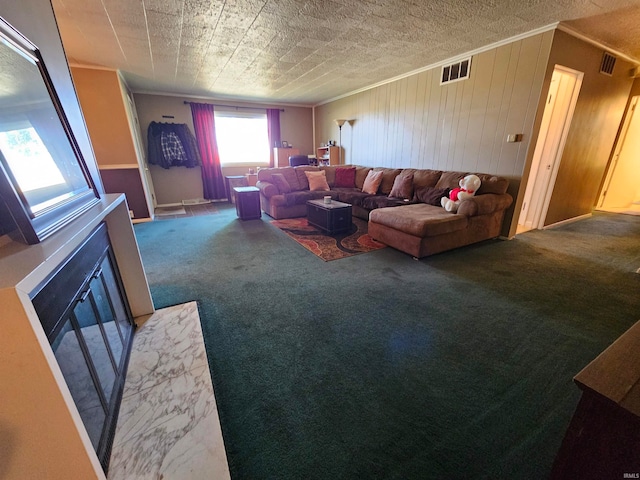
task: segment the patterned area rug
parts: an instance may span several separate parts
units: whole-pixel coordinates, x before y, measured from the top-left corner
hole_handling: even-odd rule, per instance
[[[325,261],[329,261],[348,257],[377,250],[387,246],[374,240],[367,234],[367,222],[354,216],[351,231],[337,234],[331,236],[308,224],[307,218],[299,218],[276,220],[271,220],[272,224],[279,228],[298,243]]]

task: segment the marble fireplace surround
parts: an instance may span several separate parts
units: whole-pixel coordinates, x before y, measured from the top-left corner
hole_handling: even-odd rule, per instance
[[[225,451],[196,302],[188,303],[157,310],[135,333],[112,451],[108,480],[141,479],[164,479],[197,480],[205,478],[230,479]]]

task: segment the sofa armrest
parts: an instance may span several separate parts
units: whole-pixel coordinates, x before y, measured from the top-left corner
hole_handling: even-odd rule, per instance
[[[467,216],[473,216],[490,214],[498,211],[505,210],[510,206],[513,200],[510,194],[484,194],[480,195],[477,195],[461,202],[456,213]]]
[[[276,185],[268,182],[263,181],[259,181],[256,183],[256,187],[259,188],[260,192],[264,197],[269,198],[275,195],[279,195],[279,190]]]

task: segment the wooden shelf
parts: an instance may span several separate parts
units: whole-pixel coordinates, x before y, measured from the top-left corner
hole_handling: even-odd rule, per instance
[[[340,165],[340,147],[336,146],[326,146],[324,147],[318,147],[316,151],[316,156],[319,162],[329,160],[330,165]]]

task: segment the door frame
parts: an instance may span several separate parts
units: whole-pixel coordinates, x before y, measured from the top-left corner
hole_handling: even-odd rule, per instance
[[[617,167],[620,154],[624,146],[631,123],[635,114],[636,107],[640,97],[640,95],[635,95],[632,98],[624,118],[623,125],[619,137],[616,141],[613,155],[605,176],[596,206],[596,208],[602,208],[605,200],[606,195],[608,192]]]
[[[584,73],[561,65],[555,64],[553,73],[558,72],[563,75],[568,75],[573,78],[573,87],[568,105],[566,111],[562,112],[565,116],[560,137],[555,148],[555,153],[554,157],[551,161],[551,172],[545,185],[542,186],[541,191],[544,195],[542,205],[540,211],[531,222],[531,229],[545,229],[544,224],[553,192],[566,142],[571,125],[581,87],[583,81]],[[541,173],[545,167],[546,162],[539,161],[537,166],[536,171],[531,170],[527,184],[524,198],[527,198],[527,194],[529,190],[534,188],[536,181],[538,177],[542,178]],[[549,136],[549,131],[548,127],[542,136],[538,136],[534,152],[534,159],[539,149],[543,148]],[[521,216],[518,217],[518,225],[524,225],[521,221]],[[530,198],[528,207],[534,202]],[[548,101],[545,105],[545,110],[548,106]],[[549,115],[550,122],[552,115]]]

